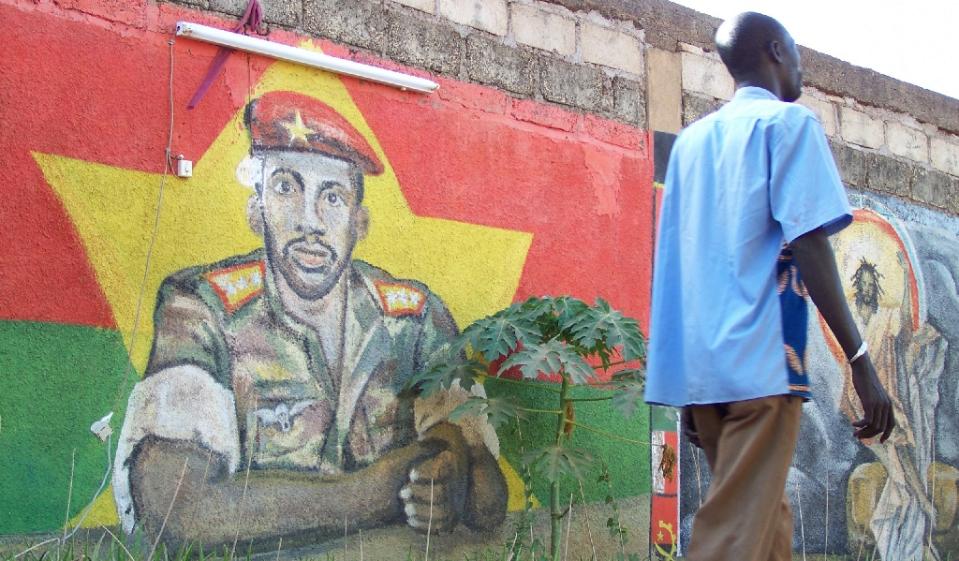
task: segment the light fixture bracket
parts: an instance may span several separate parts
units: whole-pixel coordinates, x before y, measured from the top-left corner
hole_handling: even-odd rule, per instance
[[[275,42],[194,23],[181,21],[176,25],[176,35],[277,59],[322,69],[328,71],[392,86],[400,89],[424,93],[431,93],[439,87],[438,83],[427,79],[377,67]]]

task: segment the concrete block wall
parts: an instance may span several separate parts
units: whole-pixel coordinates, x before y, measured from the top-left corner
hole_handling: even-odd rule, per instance
[[[915,202],[955,213],[959,212],[959,137],[954,117],[959,110],[959,101],[924,90],[921,97],[936,99],[937,110],[909,112],[908,105],[909,94],[920,89],[874,73],[867,91],[838,90],[821,75],[819,65],[807,69],[807,85],[799,102],[815,112],[833,146],[844,179],[849,187],[893,194]],[[675,49],[681,77],[681,118],[684,126],[717,109],[733,95],[733,82],[716,54],[707,44],[678,41]],[[903,98],[878,99],[875,90],[903,90]],[[846,64],[848,71],[861,70]],[[700,18],[719,23],[699,13]],[[648,83],[648,88],[657,88],[657,84]],[[823,56],[813,57],[813,63]]]
[[[555,2],[523,0],[263,0],[267,26],[304,32],[317,37],[327,38],[352,47],[355,58],[372,55],[461,80],[497,87],[516,99],[531,99],[645,128],[647,122],[644,78],[646,69],[644,32],[631,21],[611,19],[594,12],[575,12]],[[240,16],[247,2],[241,0],[176,0],[180,4],[195,6],[232,16]]]
[[[844,180],[849,187],[894,194],[912,201],[959,214],[959,136],[932,123],[924,123],[904,112],[867,105],[849,96],[829,95],[817,88],[807,86],[799,102],[812,110],[818,117],[831,143]],[[731,96],[722,83],[724,78],[715,78],[714,72],[728,77],[714,53],[695,54],[694,47],[683,46],[683,123],[688,124],[716,109]],[[870,173],[863,172],[868,160]]]
[[[268,25],[299,30],[354,46],[358,57],[365,52],[436,73],[499,88],[515,99],[531,99],[656,130],[672,132],[721,106],[733,94],[733,83],[710,44],[718,19],[660,0],[264,0]],[[959,101],[844,63],[826,55],[804,49],[807,83],[801,103],[816,112],[844,167],[842,173],[850,187],[894,194],[939,209],[959,213],[959,149]],[[245,8],[244,0],[176,0],[180,2],[235,16]],[[884,179],[892,168],[904,173],[894,182]]]

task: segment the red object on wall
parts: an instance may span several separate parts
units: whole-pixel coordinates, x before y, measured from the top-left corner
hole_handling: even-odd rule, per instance
[[[650,543],[667,551],[679,546],[679,476],[679,461],[678,457],[679,445],[678,431],[654,431],[654,443],[656,439],[655,433],[660,433],[663,443],[677,453],[674,476],[670,478],[658,478],[655,473],[657,466],[653,466],[655,480],[663,483],[663,488],[658,488],[655,482],[651,498]]]

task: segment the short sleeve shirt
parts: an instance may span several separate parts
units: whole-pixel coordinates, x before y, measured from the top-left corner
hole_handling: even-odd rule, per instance
[[[821,227],[831,234],[852,222],[851,209],[821,126],[813,113],[800,105],[782,102],[764,88],[741,87],[730,103],[686,129],[676,140],[669,161],[658,229],[653,285],[646,398],[651,403],[678,406],[738,401],[791,393],[779,289],[780,259],[784,244]]]

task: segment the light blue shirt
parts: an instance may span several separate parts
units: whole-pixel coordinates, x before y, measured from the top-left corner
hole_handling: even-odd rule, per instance
[[[814,114],[803,106],[779,101],[770,91],[755,87],[740,88],[730,103],[684,130],[676,140],[669,161],[660,216],[654,273],[647,372],[646,400],[652,403],[679,406],[737,401],[789,393],[789,388],[776,269],[782,245],[822,226],[830,234],[848,225],[852,219],[850,206],[822,129]]]

